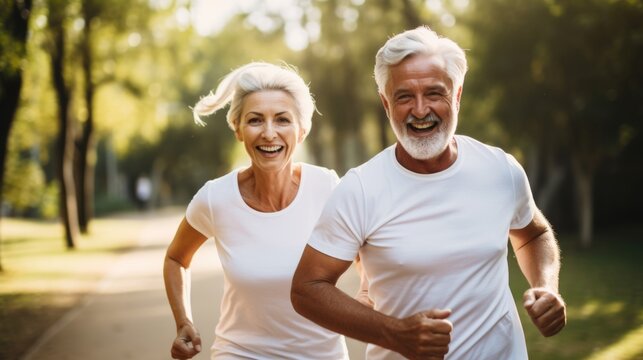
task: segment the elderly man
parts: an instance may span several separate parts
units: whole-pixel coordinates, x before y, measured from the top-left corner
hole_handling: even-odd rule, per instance
[[[331,196],[312,234],[293,279],[291,298],[296,311],[324,327],[368,343],[367,359],[443,359],[527,359],[527,353],[523,331],[508,283],[507,244],[509,239],[520,267],[531,287],[524,294],[524,307],[535,325],[545,337],[558,333],[566,325],[566,307],[558,292],[559,250],[552,228],[535,205],[524,170],[511,155],[468,137],[455,134],[464,78],[467,68],[464,52],[455,42],[438,36],[427,27],[421,27],[391,37],[376,55],[375,75],[380,97],[398,141],[364,164],[348,172]],[[361,259],[373,308],[357,301],[336,288],[334,283],[358,255]]]

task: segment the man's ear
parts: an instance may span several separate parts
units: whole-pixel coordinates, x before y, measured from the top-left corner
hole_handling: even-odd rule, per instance
[[[389,108],[389,105],[388,100],[387,100],[385,95],[380,92],[381,93],[378,93],[381,100],[383,106],[385,110],[387,116],[390,120]]]
[[[456,96],[456,108],[459,112],[460,107],[460,103],[463,87],[464,86],[460,86],[458,89]]]

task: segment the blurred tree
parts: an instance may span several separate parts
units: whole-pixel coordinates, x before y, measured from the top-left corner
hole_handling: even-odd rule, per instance
[[[106,2],[97,0],[81,0],[78,19],[82,21],[82,33],[79,38],[77,45],[79,49],[83,81],[82,86],[83,101],[85,108],[81,131],[76,141],[77,149],[75,165],[75,173],[79,222],[80,231],[85,234],[88,230],[88,225],[93,215],[95,187],[95,160],[96,156],[95,141],[95,117],[94,98],[98,87],[114,82],[123,84],[125,87],[134,88],[133,94],[141,93],[136,85],[128,84],[128,79],[118,79],[110,75],[98,77],[94,73],[94,69],[114,60],[114,55],[110,54],[106,57],[96,57],[91,44],[98,41],[98,37],[95,33],[96,26],[117,28],[116,34],[98,34],[115,38],[121,34],[136,31],[138,27],[143,27],[148,20],[150,11],[145,2],[123,0]],[[127,23],[127,13],[137,13],[136,21]]]
[[[316,162],[336,169],[340,174],[364,161],[392,143],[390,124],[382,107],[373,76],[374,60],[377,52],[390,35],[425,24],[437,23],[435,27],[440,27],[434,14],[430,13],[423,1],[409,0],[401,1],[377,0],[365,2],[344,0],[315,1],[308,11],[304,27],[319,27],[318,38],[313,37],[309,46],[303,53],[301,62],[311,82],[310,86],[317,99],[318,108],[324,117],[316,126],[317,130],[311,134],[310,142]]]
[[[1,189],[4,183],[5,171],[5,163],[7,155],[9,135],[18,105],[22,83],[21,63],[25,53],[25,45],[27,37],[28,22],[32,4],[31,0],[1,0],[0,5],[0,219],[2,215],[1,209],[3,202]],[[0,271],[4,270],[0,257]]]
[[[57,165],[60,189],[60,212],[65,232],[65,241],[68,249],[75,248],[79,234],[77,204],[76,199],[76,185],[74,179],[74,124],[70,114],[71,86],[65,76],[66,44],[65,23],[68,1],[62,0],[48,0],[48,7],[49,13],[48,24],[51,40],[48,45],[51,58],[51,68],[53,84],[56,95],[59,125],[57,144]]]
[[[535,1],[483,0],[475,2],[470,12],[474,47],[472,53],[476,65],[473,69],[468,84],[475,95],[494,104],[494,113],[512,136],[514,143],[520,143],[531,149],[532,163],[544,164],[532,178],[534,183],[543,183],[541,189],[551,199],[566,169],[573,174],[579,235],[583,246],[590,246],[593,232],[593,180],[597,171],[611,161],[640,133],[643,116],[643,89],[639,86],[643,79],[643,3],[637,1],[617,0],[613,1],[593,0],[578,2],[549,0]]]

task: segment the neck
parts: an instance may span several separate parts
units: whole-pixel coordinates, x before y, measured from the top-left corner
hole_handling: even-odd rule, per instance
[[[281,210],[287,207],[293,201],[297,194],[299,188],[301,173],[301,165],[290,163],[279,171],[265,171],[258,168],[253,165],[249,168],[240,172],[238,177],[240,192],[245,202],[254,209],[264,212],[273,212]]]
[[[454,137],[453,137],[445,149],[436,157],[428,159],[414,159],[398,142],[395,149],[395,156],[399,163],[405,168],[413,172],[421,174],[431,174],[440,172],[447,169],[456,161],[458,154],[457,143]]]

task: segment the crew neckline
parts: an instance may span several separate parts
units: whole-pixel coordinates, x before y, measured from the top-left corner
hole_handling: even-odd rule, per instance
[[[388,148],[389,156],[395,167],[402,174],[408,177],[425,180],[438,180],[450,177],[457,172],[460,168],[464,158],[466,155],[464,148],[462,139],[457,135],[453,135],[458,148],[456,160],[447,168],[439,172],[427,174],[417,173],[406,168],[400,163],[395,155],[395,148],[398,143],[394,144]]]
[[[305,186],[307,173],[307,164],[301,162],[301,172],[299,188],[298,187],[297,192],[294,198],[289,205],[282,209],[277,211],[271,212],[263,212],[255,209],[250,206],[246,202],[243,198],[240,191],[238,178],[240,171],[245,170],[240,168],[235,170],[233,178],[233,189],[235,193],[235,196],[240,203],[243,208],[247,211],[256,215],[261,216],[268,217],[279,216],[283,214],[288,213],[291,209],[295,207],[301,197]]]

